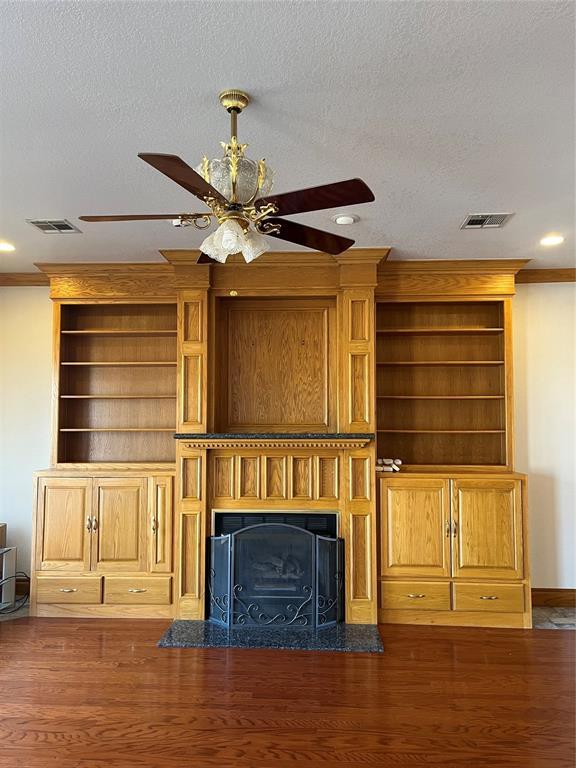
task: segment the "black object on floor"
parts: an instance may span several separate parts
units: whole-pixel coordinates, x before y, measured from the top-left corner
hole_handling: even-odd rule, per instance
[[[253,648],[295,650],[383,653],[383,646],[377,627],[373,625],[346,624],[342,623],[318,631],[301,629],[269,629],[262,627],[235,629],[228,629],[203,621],[175,620],[157,644],[159,648]]]

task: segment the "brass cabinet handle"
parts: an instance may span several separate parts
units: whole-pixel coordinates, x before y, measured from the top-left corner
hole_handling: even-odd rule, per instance
[[[427,596],[424,594],[414,593],[410,593],[406,595],[408,596],[406,597],[413,599],[419,599],[424,598]]]
[[[98,530],[98,520],[96,516],[93,516],[92,519],[92,531],[94,531]]]
[[[86,528],[90,533],[92,530],[92,519],[89,515],[86,520]]]
[[[451,525],[450,521],[447,521],[446,524],[446,537],[449,538],[451,534]]]
[[[151,529],[154,534],[158,531],[158,522],[157,518],[153,515],[151,522]]]
[[[73,593],[77,592],[77,589],[75,588],[60,588],[59,591],[63,593]]]
[[[452,534],[454,538],[456,538],[458,530],[457,523],[456,521],[453,521],[452,526]]]
[[[498,596],[492,595],[484,595],[479,597],[482,600],[495,600],[499,599]]]
[[[130,593],[143,593],[147,591],[147,589],[141,588],[129,588],[128,591]]]

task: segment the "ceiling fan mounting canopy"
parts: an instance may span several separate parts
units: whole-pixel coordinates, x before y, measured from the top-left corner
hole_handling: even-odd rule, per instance
[[[277,195],[270,195],[274,175],[263,158],[257,163],[244,155],[247,144],[238,143],[237,117],[250,104],[250,96],[239,89],[227,89],[219,94],[220,104],[230,113],[230,141],[220,143],[224,151],[223,157],[209,160],[205,155],[200,165],[193,169],[177,156],[168,154],[138,153],[140,158],[191,193],[207,205],[211,212],[197,213],[109,216],[80,216],[82,221],[121,221],[170,219],[179,226],[194,226],[199,229],[205,229],[213,216],[220,227],[202,243],[201,249],[208,257],[223,263],[231,253],[242,252],[247,262],[252,261],[269,248],[263,235],[275,237],[313,249],[332,254],[339,254],[353,245],[353,240],[282,218],[284,216],[374,201],[374,195],[364,182],[357,178]]]
[[[236,89],[229,89],[222,91],[219,95],[220,104],[228,111],[233,110],[240,112],[247,107],[250,102],[250,98],[248,94],[243,91]]]

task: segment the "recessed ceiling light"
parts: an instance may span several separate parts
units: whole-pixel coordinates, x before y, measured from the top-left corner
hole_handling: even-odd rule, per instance
[[[360,217],[354,214],[337,214],[332,217],[332,221],[339,225],[349,225],[358,222],[360,219]]]
[[[543,246],[553,246],[562,244],[564,241],[564,237],[560,235],[556,234],[549,234],[540,240],[540,244]]]
[[[4,241],[0,241],[0,252],[12,252],[16,250],[14,245],[8,242]]]

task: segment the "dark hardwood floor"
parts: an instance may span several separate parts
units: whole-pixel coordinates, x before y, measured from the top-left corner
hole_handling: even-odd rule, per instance
[[[375,655],[249,650],[156,649],[155,644],[166,627],[166,621],[124,620],[22,619],[0,623],[0,767],[13,768],[293,768],[433,766],[437,768],[574,768],[574,662],[576,632],[466,629],[382,626],[385,654]]]

